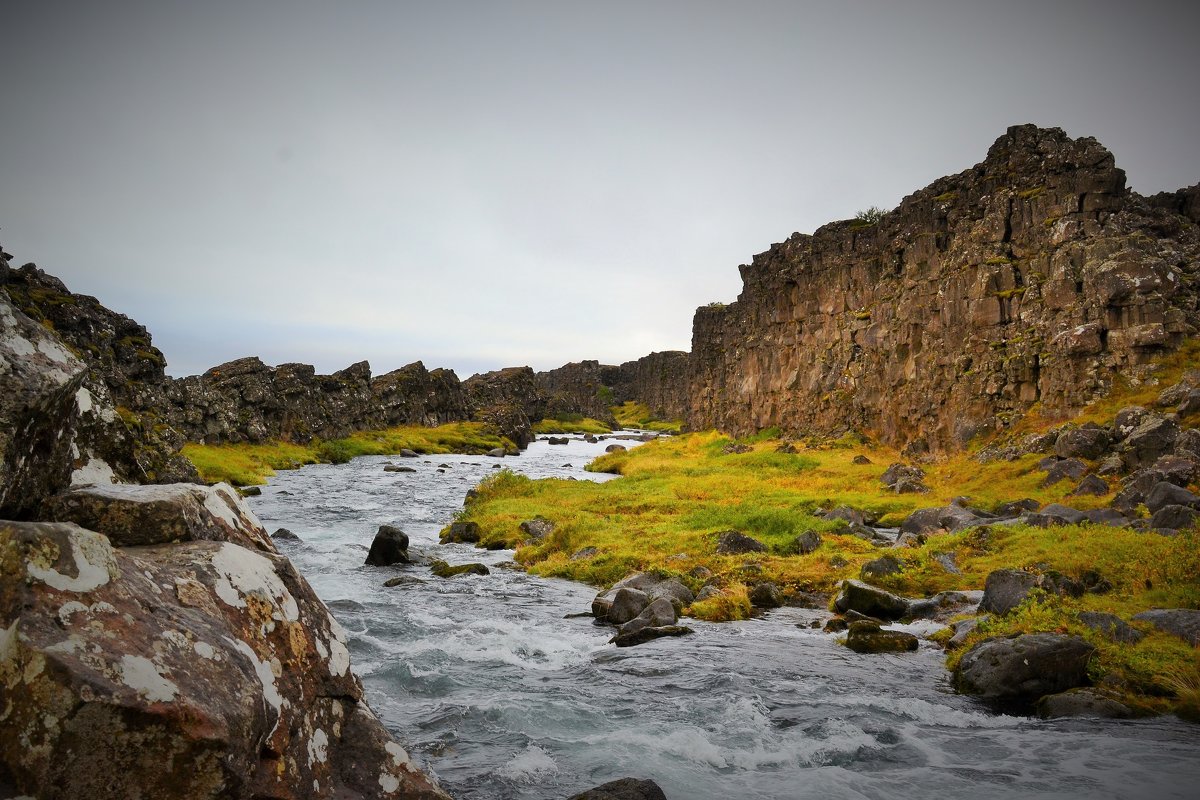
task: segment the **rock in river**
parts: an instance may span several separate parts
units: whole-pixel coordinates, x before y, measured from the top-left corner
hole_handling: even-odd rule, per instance
[[[373,540],[368,554],[365,563],[372,566],[386,566],[399,563],[406,564],[410,562],[408,554],[409,538],[403,531],[396,527],[389,525],[381,525]]]
[[[1079,637],[1047,633],[1036,633],[987,640],[975,646],[963,656],[953,676],[954,688],[961,693],[977,695],[987,699],[1015,699],[1033,701],[1043,696],[1088,684],[1087,665],[1096,648]]]

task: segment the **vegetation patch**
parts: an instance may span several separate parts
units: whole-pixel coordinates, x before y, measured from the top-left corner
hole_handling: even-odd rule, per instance
[[[682,425],[682,420],[664,420],[657,418],[646,404],[633,401],[627,401],[623,405],[611,407],[614,417],[620,426],[624,428],[634,428],[662,432],[680,432]]]
[[[306,444],[280,442],[207,445],[188,443],[181,451],[196,467],[202,479],[208,482],[224,481],[239,486],[262,484],[279,469],[291,469],[314,463],[344,463],[355,457],[366,455],[394,455],[406,448],[422,454],[466,453],[480,454],[501,446],[514,454],[518,449],[511,441],[487,432],[483,423],[459,422],[431,428],[416,426],[402,426],[379,431],[357,432],[346,438],[326,441],[315,439]]]
[[[578,414],[573,414],[544,419],[533,425],[533,432],[540,434],[588,433],[595,434],[606,434],[612,431],[612,427],[601,421]]]

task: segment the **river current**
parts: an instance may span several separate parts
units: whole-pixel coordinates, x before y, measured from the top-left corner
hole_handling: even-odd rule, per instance
[[[1200,729],[1171,717],[1137,721],[1047,720],[998,715],[951,691],[940,650],[923,641],[919,652],[900,655],[857,655],[809,624],[823,613],[785,607],[748,622],[715,624],[684,620],[696,633],[620,649],[608,643],[613,629],[565,615],[588,610],[596,589],[570,582],[537,578],[503,566],[513,553],[437,544],[439,531],[462,505],[465,492],[500,466],[534,477],[613,478],[582,471],[606,447],[573,437],[567,446],[536,442],[517,458],[441,455],[393,461],[416,468],[414,473],[383,472],[383,457],[363,457],[343,465],[316,465],[278,474],[250,503],[269,530],[286,526],[304,541],[279,543],[349,633],[353,665],[377,714],[452,795],[462,800],[557,799],[625,775],[654,779],[671,800],[901,798],[1116,798],[1122,799],[1200,797]],[[412,547],[453,563],[482,561],[492,574],[438,579],[425,567],[366,567],[362,561],[380,524],[397,524],[409,535]],[[411,583],[384,589],[385,579],[411,575]]]

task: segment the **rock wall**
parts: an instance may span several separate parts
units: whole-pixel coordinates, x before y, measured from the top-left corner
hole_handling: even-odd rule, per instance
[[[551,417],[578,414],[615,424],[610,408],[616,402],[612,386],[617,376],[615,367],[603,365],[594,360],[569,363],[559,368],[535,374],[537,383],[546,396],[546,415]]]
[[[1115,375],[1140,380],[1151,360],[1175,348],[1198,329],[1196,280],[1200,266],[1196,187],[1147,200],[1129,192],[1111,154],[1092,138],[1070,139],[1061,130],[1024,126],[1009,128],[976,167],[938,181],[906,198],[877,222],[858,220],[828,224],[810,236],[795,234],[741,267],[743,290],[734,304],[699,308],[694,319],[688,425],[742,434],[772,426],[798,433],[869,429],[887,443],[939,450],[959,448],[978,433],[999,430],[1037,403],[1045,414],[1068,416],[1111,389]]]
[[[637,360],[626,362],[615,368],[611,384],[616,403],[632,400],[645,403],[655,417],[665,420],[685,419],[690,408],[690,354],[680,351],[665,351],[652,353]]]

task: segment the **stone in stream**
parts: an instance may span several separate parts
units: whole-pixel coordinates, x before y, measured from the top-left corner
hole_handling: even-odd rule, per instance
[[[490,449],[485,455],[489,457],[498,458],[504,458],[506,455],[506,450],[501,447]]]
[[[458,543],[477,544],[480,540],[482,533],[478,523],[470,521],[454,522],[441,533],[440,540],[441,544]]]
[[[1036,704],[1037,715],[1043,719],[1074,717],[1118,719],[1127,719],[1136,716],[1133,710],[1128,706],[1091,688],[1077,688],[1060,693],[1042,697]]]
[[[489,575],[490,571],[486,566],[480,563],[476,562],[458,565],[451,565],[444,561],[439,560],[435,560],[430,563],[431,571],[435,576],[443,578],[449,578],[461,575]]]
[[[607,610],[604,615],[603,620],[615,625],[621,625],[638,617],[651,601],[649,596],[640,590],[628,587],[619,587],[616,591]],[[594,616],[600,617],[593,611]]]
[[[861,654],[907,652],[916,651],[918,647],[918,640],[915,635],[900,631],[883,630],[877,621],[861,620],[849,623],[849,631],[846,641],[846,646],[853,651]]]
[[[842,613],[852,610],[884,620],[892,620],[899,619],[908,613],[910,601],[907,599],[870,585],[854,580],[845,580],[842,591],[835,601],[835,607]]]
[[[410,563],[408,552],[409,538],[401,529],[390,525],[381,525],[378,530],[371,544],[365,563],[372,566],[385,566]]]
[[[670,625],[666,626],[658,626],[644,627],[629,633],[619,634],[611,641],[618,647],[626,647],[639,645],[658,638],[688,635],[694,632],[690,627],[677,625]]]
[[[693,593],[677,579],[653,572],[633,574],[620,581],[608,590],[597,594],[592,603],[592,611],[596,619],[602,622],[609,621],[609,614],[619,593],[624,589],[634,590],[645,595],[647,603],[662,597],[667,598],[675,608],[677,613],[696,600]],[[640,607],[633,615],[640,613]]]
[[[987,640],[975,646],[961,658],[952,679],[956,691],[989,699],[1007,699],[1033,701],[1043,696],[1088,684],[1087,665],[1096,648],[1079,637],[1047,633],[1036,633]]]
[[[593,788],[572,796],[567,800],[667,800],[666,796],[662,790],[654,781],[631,778],[622,778]]]
[[[416,469],[406,466],[386,465],[382,468],[384,472],[395,473],[415,473]]]
[[[272,539],[278,541],[301,541],[300,537],[289,529],[283,528],[278,528],[271,536]]]
[[[398,455],[404,458],[415,458],[420,457],[418,453],[410,449],[401,449]]]

